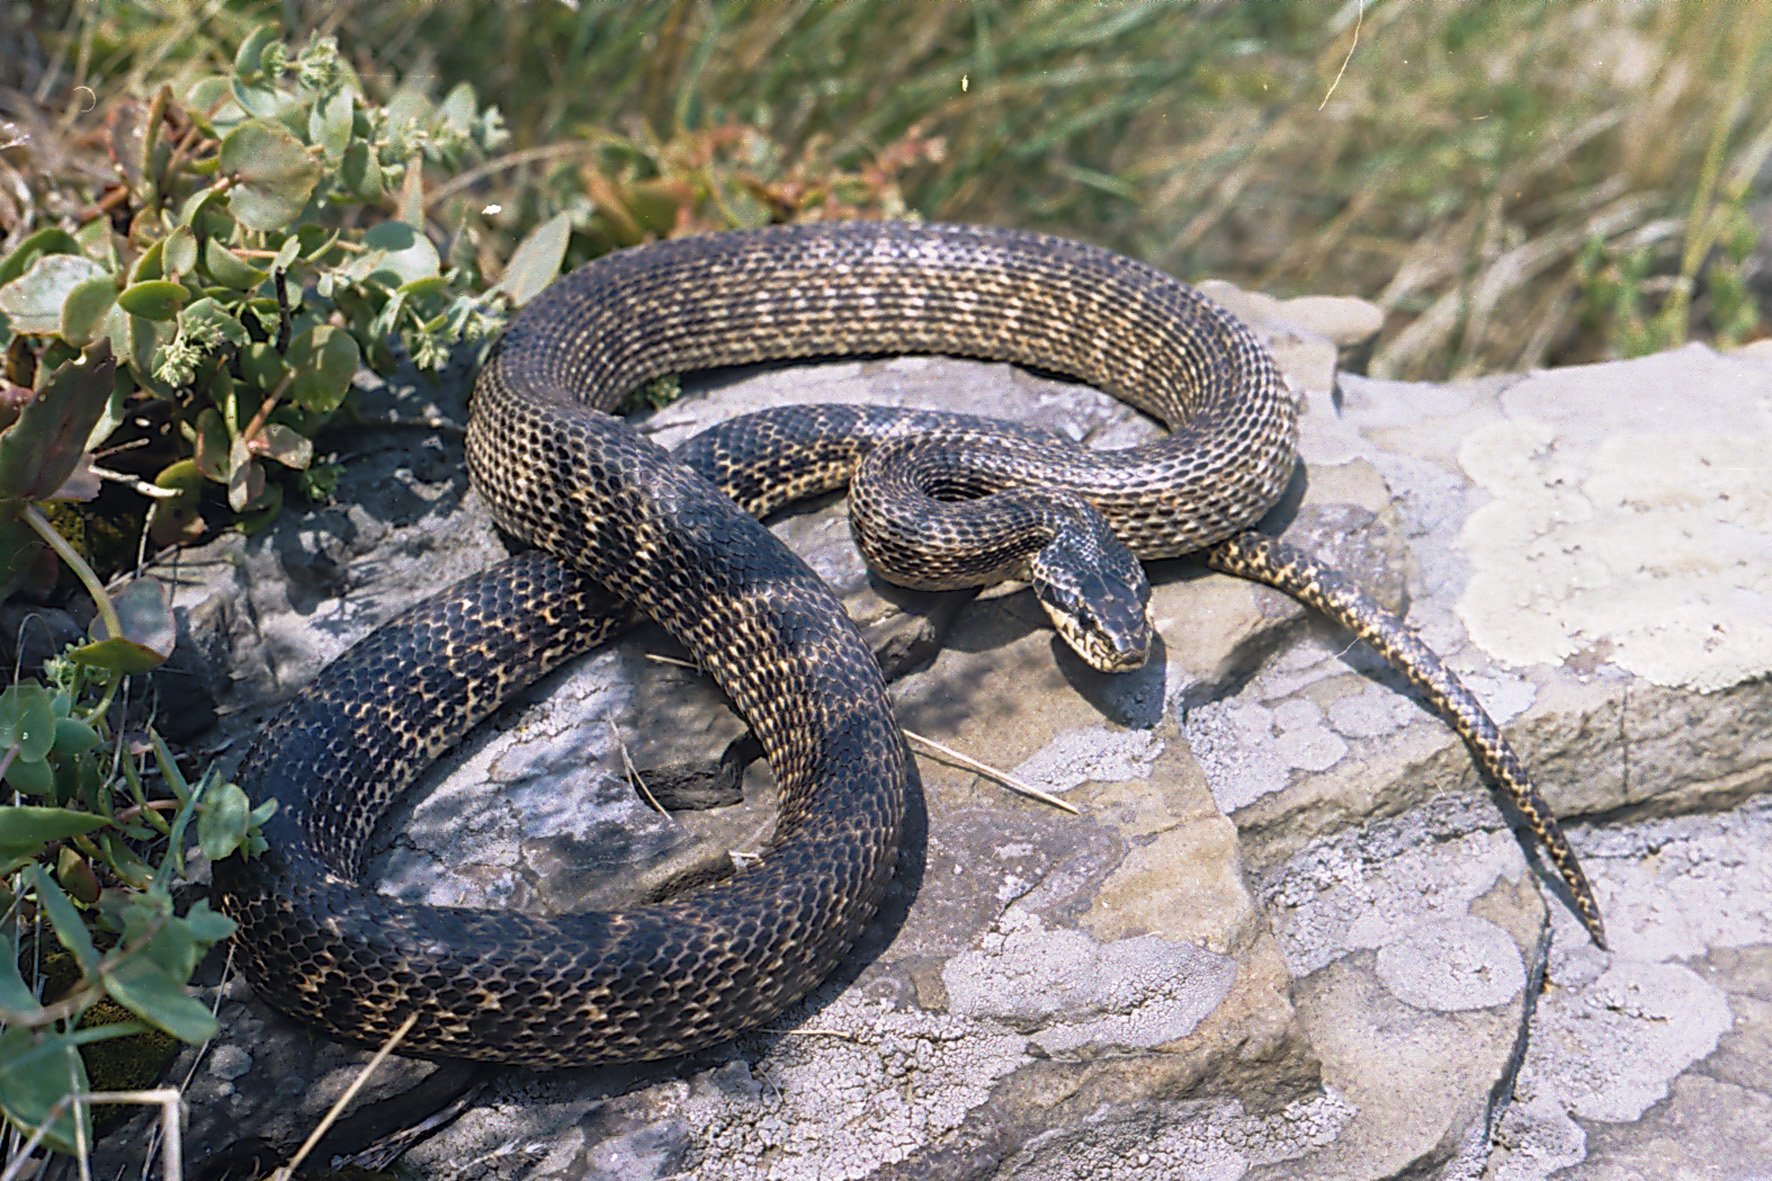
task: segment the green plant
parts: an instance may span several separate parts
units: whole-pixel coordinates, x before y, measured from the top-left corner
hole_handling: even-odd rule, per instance
[[[117,102],[105,126],[120,178],[73,227],[47,226],[22,239],[0,264],[0,593],[49,594],[64,568],[86,589],[98,612],[91,637],[0,692],[0,777],[13,796],[0,810],[0,960],[0,1115],[62,1152],[90,1143],[85,1047],[137,1033],[200,1042],[216,1032],[213,1017],[184,990],[199,959],[234,926],[199,900],[180,910],[173,900],[193,846],[211,860],[263,850],[259,827],[272,811],[211,771],[188,778],[158,735],[125,727],[117,701],[126,679],[161,664],[177,636],[164,587],[139,577],[114,594],[56,526],[69,504],[92,499],[106,476],[152,496],[148,534],[165,541],[191,535],[215,486],[242,527],[253,528],[279,510],[285,484],[323,494],[327,473],[313,465],[312,434],[344,406],[360,360],[387,369],[397,341],[420,367],[435,367],[456,343],[485,340],[504,314],[556,275],[568,239],[565,218],[555,218],[524,239],[495,289],[481,293],[477,270],[440,252],[425,232],[424,165],[454,166],[500,140],[499,121],[460,86],[438,105],[411,89],[372,106],[328,40],[292,56],[268,28],[246,38],[227,75],[199,79],[180,102],[163,86],[146,103]],[[159,422],[184,448],[160,459],[151,484],[100,465],[130,427]]]
[[[13,794],[0,811],[0,1115],[25,1133],[39,1133],[52,1148],[71,1152],[91,1139],[89,1115],[69,1098],[88,1089],[83,1047],[152,1029],[195,1043],[214,1035],[214,1019],[184,988],[204,952],[233,931],[233,923],[198,900],[178,913],[172,890],[184,877],[191,837],[210,860],[264,849],[257,830],[276,805],[252,806],[241,789],[210,772],[191,784],[157,734],[124,732],[112,721],[117,694],[128,676],[154,668],[171,652],[176,633],[164,587],[143,577],[113,596],[48,521],[40,505],[89,491],[90,441],[119,382],[108,341],[99,341],[51,371],[35,395],[0,418],[0,552],[11,569],[0,577],[22,577],[32,551],[22,541],[33,534],[74,571],[99,608],[93,636],[49,662],[43,679],[17,679],[0,692],[0,779]],[[130,1020],[88,1021],[107,998],[128,1012]],[[51,938],[62,947],[59,985],[45,991],[55,959]],[[162,791],[151,790],[150,766]]]
[[[484,341],[501,324],[504,306],[537,286],[527,269],[507,275],[504,286],[484,295],[464,236],[440,252],[424,230],[424,166],[456,167],[504,138],[496,110],[482,109],[466,84],[434,104],[415,88],[400,88],[385,105],[373,105],[331,40],[315,39],[297,55],[267,25],[244,40],[227,74],[198,79],[179,100],[164,86],[145,102],[119,101],[105,126],[120,178],[75,229],[48,226],[25,238],[0,263],[0,338],[10,382],[31,387],[90,341],[107,340],[120,363],[105,414],[90,443],[120,445],[128,422],[171,425],[172,449],[148,443],[155,465],[134,485],[154,498],[148,534],[160,543],[192,537],[206,526],[207,489],[225,490],[226,509],[248,530],[276,515],[288,487],[314,498],[328,493],[337,473],[314,463],[313,437],[344,405],[360,361],[388,371],[397,341],[421,368],[435,368],[458,342]],[[558,258],[534,262],[551,276]]]
[[[581,144],[569,144],[559,163],[528,196],[541,208],[562,209],[570,215],[575,231],[570,258],[581,260],[657,238],[789,222],[914,215],[901,187],[906,174],[944,157],[945,142],[915,129],[857,161],[842,163],[832,155],[830,140],[817,136],[793,153],[757,126],[732,122],[694,131],[684,130],[663,141],[645,133],[632,136],[601,135]]]
[[[1746,207],[1754,179],[1772,150],[1772,138],[1763,132],[1730,160],[1728,151],[1735,124],[1747,99],[1759,41],[1765,40],[1772,23],[1761,17],[1751,37],[1735,39],[1725,102],[1718,108],[1695,181],[1680,241],[1618,248],[1598,236],[1589,237],[1576,261],[1575,275],[1586,298],[1584,320],[1600,334],[1610,355],[1637,356],[1683,344],[1696,328],[1726,347],[1741,343],[1759,326],[1759,309],[1747,283],[1747,268],[1759,242],[1759,232]]]

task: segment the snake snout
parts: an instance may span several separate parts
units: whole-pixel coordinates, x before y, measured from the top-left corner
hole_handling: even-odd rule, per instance
[[[1104,526],[1064,530],[1032,558],[1029,567],[1031,585],[1062,638],[1083,660],[1098,671],[1110,673],[1129,671],[1144,665],[1148,661],[1154,631],[1149,614],[1150,587],[1141,564]]]

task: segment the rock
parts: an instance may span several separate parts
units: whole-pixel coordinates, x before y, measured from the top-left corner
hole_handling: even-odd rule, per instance
[[[58,655],[69,645],[84,640],[86,627],[67,610],[16,600],[0,604],[0,660],[6,668],[40,668],[46,660]]]
[[[1329,340],[1342,349],[1350,349],[1369,344],[1384,326],[1384,309],[1366,300],[1350,297],[1328,296],[1303,296],[1281,301],[1277,313],[1279,317]]]
[[[1175,561],[1151,567],[1162,646],[1146,670],[1104,678],[1062,648],[1025,589],[964,596],[908,594],[873,582],[859,562],[838,504],[811,505],[773,525],[830,582],[891,664],[903,724],[1067,799],[1078,818],[1016,797],[974,772],[925,755],[897,880],[883,913],[833,978],[763,1031],[682,1061],[545,1075],[499,1070],[463,1113],[409,1151],[412,1167],[472,1177],[1474,1177],[1747,1175],[1766,1158],[1772,1071],[1772,792],[1772,655],[1762,643],[1772,565],[1772,360],[1691,349],[1638,361],[1433,387],[1334,375],[1338,305],[1250,298],[1239,306],[1273,336],[1302,400],[1304,476],[1267,524],[1343,566],[1412,620],[1501,720],[1569,828],[1605,908],[1615,950],[1595,950],[1450,731],[1362,646],[1277,593]],[[441,902],[559,910],[645,899],[758,847],[773,820],[770,777],[744,761],[742,728],[702,677],[652,659],[678,649],[644,627],[518,697],[440,768],[385,830],[374,872],[390,893]],[[178,607],[229,643],[238,672],[209,745],[235,758],[273,706],[373,624],[502,552],[459,468],[459,446],[360,432],[339,507],[288,513],[267,535],[188,556]],[[1145,438],[1151,426],[1103,395],[1001,366],[909,358],[711,375],[644,426],[668,443],[713,417],[786,400],[880,400],[1020,416],[1103,446]],[[329,1042],[263,1010],[237,980],[221,985],[224,1036],[189,1087],[191,1159],[299,1139],[365,1052]],[[727,774],[744,792],[739,806],[659,816],[630,783],[623,750],[637,773]],[[396,1060],[376,1082],[378,1112],[460,1094],[459,1068]],[[461,421],[460,392],[393,391],[386,406]]]

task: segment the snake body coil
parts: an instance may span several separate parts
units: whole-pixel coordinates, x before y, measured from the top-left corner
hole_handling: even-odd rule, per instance
[[[826,975],[872,918],[890,878],[903,814],[906,760],[876,664],[838,603],[807,568],[749,515],[842,483],[882,439],[930,429],[957,460],[956,490],[968,497],[1024,486],[1086,499],[1140,558],[1205,550],[1218,567],[1285,587],[1379,642],[1454,723],[1546,842],[1597,936],[1598,915],[1572,854],[1528,782],[1495,769],[1512,755],[1474,701],[1401,624],[1306,559],[1269,540],[1240,535],[1280,497],[1294,464],[1294,406],[1265,347],[1235,319],[1168,275],[1094,247],[1032,234],[963,226],[839,223],[682,239],[612,254],[560,279],[515,317],[478,380],[468,435],[469,472],[500,525],[540,547],[468,580],[375,632],[300,692],[260,738],[238,775],[251,794],[279,798],[265,856],[215,866],[222,906],[240,922],[241,960],[257,991],[283,1009],[349,1037],[376,1041],[415,1016],[407,1050],[553,1066],[664,1057],[720,1042],[775,1015]],[[685,643],[750,723],[781,785],[781,819],[759,865],[687,897],[622,913],[550,917],[400,904],[356,881],[373,821],[428,763],[521,686],[604,637],[622,620],[624,603],[636,606]],[[709,432],[672,458],[608,413],[631,389],[662,374],[787,358],[907,353],[979,357],[1037,366],[1091,382],[1167,423],[1161,442],[1118,452],[1072,452],[1026,431],[987,436],[967,420],[848,407],[780,409]]]

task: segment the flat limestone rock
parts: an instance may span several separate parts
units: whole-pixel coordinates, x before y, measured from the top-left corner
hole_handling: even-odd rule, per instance
[[[1335,358],[1376,326],[1364,306],[1246,299],[1238,307],[1268,333],[1302,403],[1303,477],[1265,525],[1344,569],[1418,627],[1501,721],[1570,830],[1604,906],[1614,951],[1595,950],[1455,737],[1370,651],[1276,592],[1173,561],[1150,567],[1162,644],[1145,670],[1103,677],[1070,655],[1023,587],[962,596],[907,593],[871,579],[855,552],[840,502],[802,507],[772,524],[836,590],[883,658],[903,726],[1066,800],[1078,817],[1021,797],[949,757],[923,753],[897,878],[882,914],[835,976],[763,1031],[685,1060],[548,1074],[393,1059],[326,1146],[339,1157],[446,1109],[405,1154],[411,1167],[459,1177],[1308,1178],[1746,1175],[1767,1156],[1772,1060],[1771,653],[1760,630],[1772,615],[1772,361],[1693,348],[1632,362],[1435,387],[1336,375]],[[383,829],[371,870],[382,890],[413,900],[551,911],[627,905],[744,862],[773,824],[773,784],[724,701],[664,634],[646,625],[520,695],[436,769]],[[340,506],[288,512],[267,533],[186,553],[173,573],[187,630],[235,679],[212,687],[224,718],[198,745],[236,758],[275,705],[371,627],[504,552],[462,474],[458,442],[357,431]],[[706,375],[641,427],[669,445],[715,419],[787,400],[892,402],[1027,419],[1096,447],[1138,442],[1156,428],[1107,396],[1002,365],[903,357]],[[187,1159],[210,1165],[296,1144],[366,1057],[264,1009],[237,978],[212,984],[224,1031],[192,1074]],[[463,418],[463,383],[370,391],[369,416]],[[1692,409],[1669,431],[1656,391],[1679,390]],[[682,805],[670,816],[651,808],[647,783]]]

